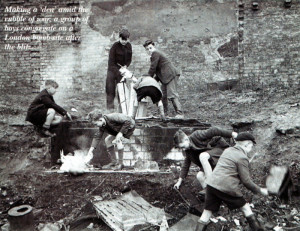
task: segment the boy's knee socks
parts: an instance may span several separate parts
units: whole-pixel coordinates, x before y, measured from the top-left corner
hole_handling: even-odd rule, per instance
[[[119,151],[118,149],[118,155],[119,159],[118,160],[118,164],[122,165],[123,163],[123,157],[124,149],[120,149]]]
[[[107,148],[107,152],[108,152],[111,158],[112,163],[113,162],[116,162],[116,156],[114,148],[114,146],[111,146]]]
[[[197,224],[196,229],[194,230],[199,231],[205,231],[207,227],[208,222],[206,223],[202,221],[198,221]]]

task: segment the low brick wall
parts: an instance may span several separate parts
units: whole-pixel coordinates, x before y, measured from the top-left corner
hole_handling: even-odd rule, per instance
[[[142,160],[151,160],[156,161],[159,163],[166,159],[169,160],[182,161],[184,157],[183,157],[182,152],[173,147],[173,137],[176,131],[180,129],[189,134],[195,130],[202,129],[207,129],[211,125],[192,120],[187,120],[183,121],[175,121],[167,123],[163,123],[154,121],[137,121],[137,126],[131,138],[124,143],[124,166],[133,166],[136,161],[140,158]],[[65,154],[74,152],[76,150],[85,150],[87,152],[91,144],[93,136],[98,128],[87,122],[65,122],[57,129],[57,137],[51,138],[51,147],[50,152],[54,163],[60,156],[60,150],[63,150]],[[91,164],[99,164],[103,165],[108,163],[110,160],[105,145],[103,138],[94,152],[94,157]]]

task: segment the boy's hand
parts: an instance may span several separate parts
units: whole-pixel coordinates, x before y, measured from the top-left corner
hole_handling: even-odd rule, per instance
[[[70,121],[72,121],[72,117],[71,116],[67,111],[66,116]]]
[[[177,190],[180,188],[182,181],[182,180],[180,177],[179,179],[175,185],[174,184],[174,189],[178,189]]]
[[[120,142],[123,137],[123,135],[120,131],[116,136],[115,140],[117,141],[115,142]]]
[[[267,188],[261,188],[260,191],[261,194],[265,196],[268,196],[269,195],[268,190]]]
[[[232,138],[234,138],[235,139],[238,135],[238,133],[236,132],[232,132]]]
[[[94,147],[91,147],[88,152],[87,156],[93,156]]]

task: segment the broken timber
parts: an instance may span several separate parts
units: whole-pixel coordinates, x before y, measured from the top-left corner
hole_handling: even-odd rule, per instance
[[[110,200],[103,200],[97,196],[92,199],[93,206],[95,207],[98,216],[111,228],[115,231],[143,230],[145,228],[152,226],[157,226],[161,224],[165,215],[166,215],[163,209],[157,208],[153,206],[145,200],[134,191],[131,191],[124,194],[120,197],[116,199]]]

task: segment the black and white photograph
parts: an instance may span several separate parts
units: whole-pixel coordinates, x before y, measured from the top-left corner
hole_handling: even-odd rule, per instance
[[[300,0],[0,0],[0,231],[273,231],[300,231]]]

